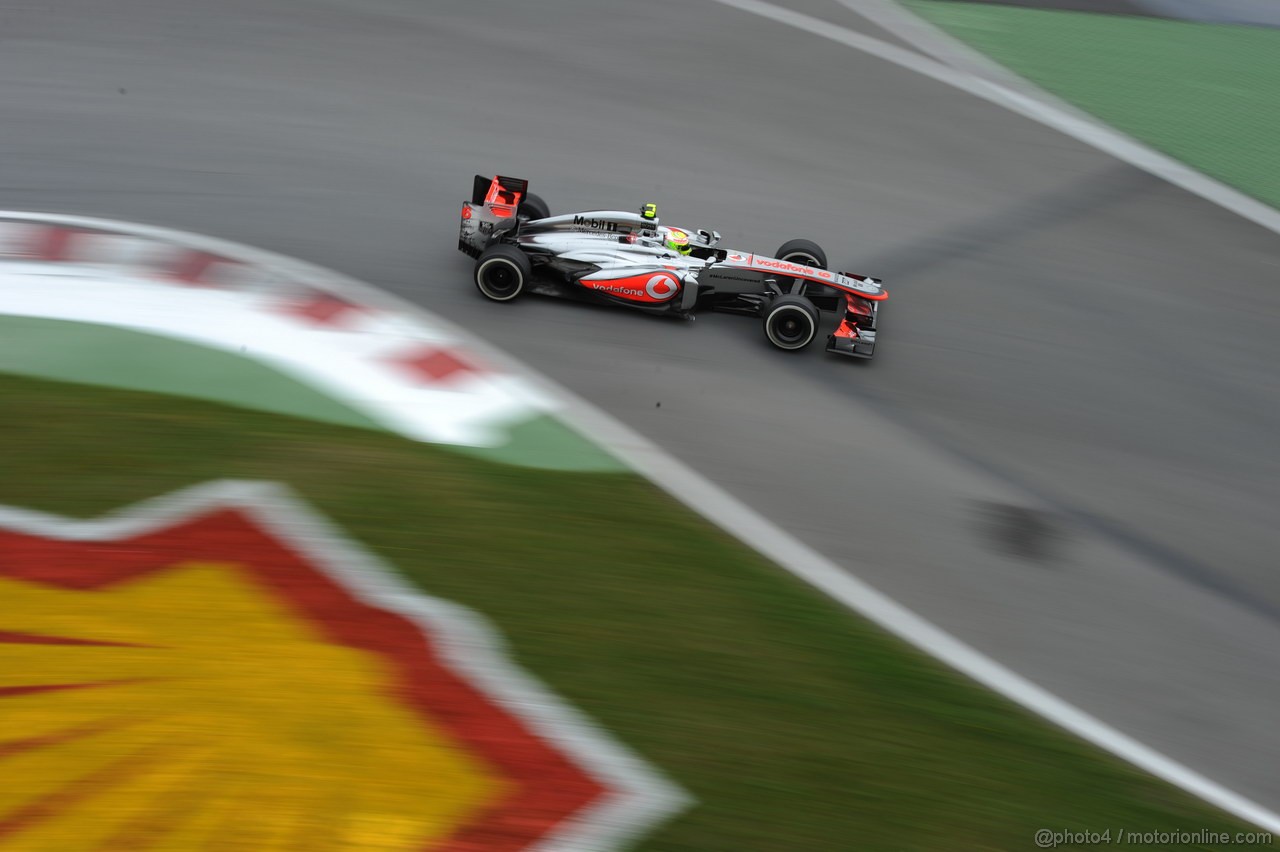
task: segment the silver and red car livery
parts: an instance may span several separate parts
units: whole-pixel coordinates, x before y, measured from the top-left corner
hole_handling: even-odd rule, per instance
[[[518,178],[476,176],[471,199],[462,208],[458,248],[476,259],[475,283],[482,294],[495,301],[509,301],[527,291],[618,304],[649,312],[690,318],[699,310],[713,310],[762,317],[768,342],[784,350],[805,348],[817,334],[821,309],[840,313],[840,321],[827,342],[827,351],[868,359],[874,354],[878,303],[888,297],[878,278],[828,270],[824,250],[806,239],[786,241],[774,256],[720,249],[718,232],[680,228],[689,237],[687,253],[667,247],[668,228],[660,223],[653,205],[646,205],[642,214],[616,210],[598,210],[551,216],[544,201],[528,191],[528,182]]]

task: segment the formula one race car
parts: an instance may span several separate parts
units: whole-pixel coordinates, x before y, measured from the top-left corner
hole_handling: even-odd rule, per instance
[[[782,350],[801,350],[819,333],[820,310],[843,311],[839,324],[827,338],[827,351],[862,358],[873,357],[879,302],[888,298],[879,278],[828,271],[826,255],[816,243],[798,238],[784,243],[773,257],[716,248],[720,238],[716,231],[692,231],[660,225],[655,204],[646,204],[639,213],[604,210],[552,216],[544,200],[528,192],[527,180],[476,175],[471,200],[462,204],[459,249],[477,260],[473,277],[481,294],[495,302],[508,302],[529,291],[623,305],[644,311],[687,318],[704,309],[762,317],[766,339]]]

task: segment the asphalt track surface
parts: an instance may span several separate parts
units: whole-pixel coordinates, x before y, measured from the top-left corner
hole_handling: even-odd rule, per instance
[[[608,0],[434,4],[413,0],[68,0],[7,4],[0,19],[0,206],[138,220],[199,231],[299,256],[386,287],[472,329],[617,416],[856,574],[1002,662],[1146,743],[1271,808],[1279,807],[1280,581],[1276,574],[1280,507],[1280,237],[1028,120],[882,61],[710,1],[631,3]],[[769,252],[792,235],[817,239],[838,267],[882,276],[890,290],[876,362],[867,365],[812,350],[793,356],[770,349],[753,319],[707,315],[690,324],[533,298],[502,307],[484,302],[469,284],[471,262],[455,250],[457,211],[477,171],[527,176],[556,211],[658,203],[665,221],[720,230],[728,245]],[[794,0],[793,7],[877,35],[833,2]]]

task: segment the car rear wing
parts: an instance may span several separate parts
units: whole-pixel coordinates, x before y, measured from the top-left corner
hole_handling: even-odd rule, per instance
[[[471,204],[479,206],[499,205],[517,208],[520,202],[527,194],[528,180],[498,175],[493,177],[475,175],[473,182]]]
[[[519,220],[517,216],[521,202],[527,197],[527,180],[502,176],[488,177],[481,175],[475,175],[471,199],[462,203],[458,249],[471,256],[477,257],[496,239],[518,227]]]

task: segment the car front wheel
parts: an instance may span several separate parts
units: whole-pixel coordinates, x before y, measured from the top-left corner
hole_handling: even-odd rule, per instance
[[[819,313],[811,301],[801,296],[785,295],[775,299],[765,310],[763,324],[766,337],[775,347],[790,351],[800,350],[809,345],[817,334]]]
[[[806,239],[798,238],[787,241],[780,246],[775,257],[779,259],[802,265],[820,269],[828,269],[827,257],[824,250],[816,243]]]

